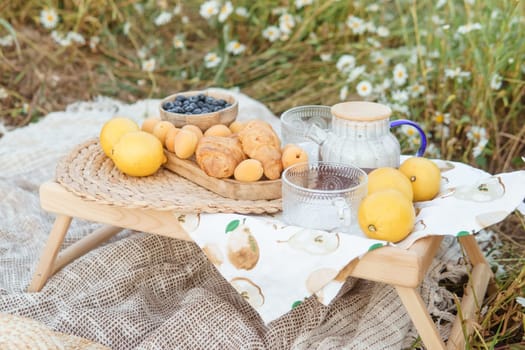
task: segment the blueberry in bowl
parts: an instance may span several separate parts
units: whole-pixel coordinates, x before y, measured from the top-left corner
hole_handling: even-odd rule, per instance
[[[172,122],[177,127],[181,127],[187,124],[192,124],[197,126],[203,131],[216,124],[222,124],[229,125],[236,119],[238,111],[238,102],[234,96],[222,91],[207,90],[201,91],[190,91],[173,94],[167,97],[162,100],[159,107],[161,119]]]

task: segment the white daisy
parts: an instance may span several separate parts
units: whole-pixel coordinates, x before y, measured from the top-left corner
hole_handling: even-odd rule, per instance
[[[478,142],[483,139],[487,139],[487,133],[485,128],[478,126],[472,126],[466,135],[469,140],[473,141]]]
[[[442,18],[436,15],[432,15],[434,16],[431,16],[431,20],[434,24],[439,25],[443,25],[445,23],[443,19],[440,19]]]
[[[388,37],[390,34],[390,32],[388,28],[384,26],[379,26],[376,31],[378,36],[383,37]]]
[[[45,9],[43,9],[40,14],[40,21],[41,25],[48,29],[52,29],[55,28],[59,20],[59,17],[55,9],[49,8]]]
[[[383,93],[391,87],[391,80],[387,78],[380,84],[376,84],[374,87],[375,92],[381,94]]]
[[[321,56],[320,57],[321,61],[326,62],[331,61],[332,59],[332,54],[330,53],[323,53],[319,55]]]
[[[392,92],[391,96],[393,101],[400,103],[404,103],[408,101],[409,99],[409,94],[404,90],[396,90]]]
[[[454,69],[446,68],[445,71],[445,77],[451,79],[456,79],[460,82],[464,79],[470,79],[471,73],[467,71],[462,71],[461,68],[457,67]]]
[[[369,81],[364,80],[364,81],[359,82],[357,86],[356,87],[357,92],[359,96],[365,97],[370,95],[372,91],[373,90],[372,85]]]
[[[91,36],[89,40],[89,46],[93,51],[96,47],[100,42],[100,38],[97,36]]]
[[[199,12],[202,17],[206,19],[208,19],[215,15],[219,14],[219,3],[214,0],[210,0],[205,2],[200,6],[200,10]]]
[[[131,27],[131,23],[129,22],[125,22],[123,27],[123,31],[124,35],[128,35]]]
[[[14,44],[14,40],[13,36],[8,34],[9,35],[3,36],[5,37],[0,37],[0,46],[8,47],[13,45]]]
[[[295,7],[298,9],[300,9],[304,7],[312,4],[313,2],[313,0],[295,0]]]
[[[489,140],[486,138],[482,138],[484,139],[480,139],[480,141],[473,147],[472,152],[473,157],[475,157],[475,158],[479,156],[483,153],[483,151],[488,143]]]
[[[155,18],[154,23],[157,26],[161,26],[166,24],[170,22],[172,18],[172,13],[165,11],[163,11]]]
[[[400,129],[401,129],[401,132],[409,138],[418,138],[419,133],[417,131],[415,128],[409,125],[403,124]]]
[[[368,37],[367,40],[368,43],[372,46],[376,48],[380,48],[381,47],[381,43],[379,41],[372,37]]]
[[[340,89],[339,96],[340,100],[342,101],[346,100],[348,93],[348,86],[346,85]]]
[[[279,18],[279,28],[282,33],[286,34],[290,34],[292,30],[295,26],[295,20],[292,15],[291,15],[287,13],[283,13]]]
[[[9,96],[5,88],[4,87],[0,87],[0,99],[4,99],[8,97]]]
[[[280,38],[281,34],[280,30],[278,27],[274,26],[270,26],[266,28],[265,28],[262,33],[262,36],[271,42],[275,42],[276,40]]]
[[[370,33],[375,33],[377,29],[377,28],[373,22],[369,21],[367,23],[366,21],[364,25],[366,30],[367,31]]]
[[[349,16],[346,22],[346,25],[352,30],[353,34],[358,34],[356,35],[362,34],[365,32],[366,28],[364,21],[360,18],[355,16]]]
[[[354,68],[350,71],[346,80],[348,82],[352,82],[356,80],[359,76],[365,72],[366,68],[364,65],[362,65]]]
[[[355,65],[356,61],[354,56],[345,54],[341,56],[338,60],[336,64],[336,68],[341,72],[344,73],[348,73]]]
[[[221,60],[221,59],[216,53],[213,52],[207,53],[204,58],[204,63],[206,68],[212,68],[216,67],[220,64]]]
[[[494,73],[491,78],[490,87],[494,90],[498,90],[501,88],[503,81],[503,80],[502,76],[497,73]]]
[[[277,7],[273,9],[272,10],[272,15],[279,16],[277,15],[281,15],[287,12],[287,8],[285,7]]]
[[[378,12],[380,8],[378,4],[374,3],[369,5],[366,8],[367,11],[370,12]]]
[[[57,43],[62,46],[66,47],[70,45],[71,45],[71,39],[67,36],[54,30],[54,31],[51,32],[51,38]]]
[[[247,18],[249,14],[246,8],[244,7],[237,7],[235,10],[235,12],[238,16]]]
[[[425,91],[425,86],[421,84],[417,83],[414,84],[410,86],[409,87],[410,96],[415,98],[421,96]]]
[[[140,59],[144,59],[147,55],[149,51],[147,47],[143,46],[137,51],[137,55]]]
[[[230,1],[226,1],[220,9],[218,19],[220,23],[225,22],[230,15],[232,12],[233,14],[233,6],[231,2]]]
[[[437,8],[435,9],[440,9],[442,7],[446,4],[447,0],[438,0],[436,3],[435,7]]]
[[[83,45],[85,44],[85,39],[80,33],[71,31],[69,33],[68,31],[67,37],[70,41]]]
[[[226,51],[235,55],[238,55],[244,52],[246,48],[245,45],[242,44],[235,40],[233,40],[228,43],[226,47]]]
[[[433,119],[435,123],[440,124],[449,124],[450,122],[450,114],[448,113],[436,112]]]
[[[181,21],[183,24],[188,24],[189,22],[189,17],[187,16],[182,16]]]
[[[173,9],[172,13],[174,14],[172,15],[180,15],[182,11],[182,8],[180,4],[177,4]]]
[[[406,68],[403,64],[396,64],[393,71],[393,78],[396,85],[401,86],[405,84],[408,78],[408,76]]]
[[[156,60],[153,58],[152,58],[142,62],[142,70],[148,72],[153,72],[155,69],[156,64]]]
[[[173,44],[174,48],[179,49],[183,49],[185,46],[184,42],[183,37],[182,35],[175,35],[173,39]]]
[[[383,68],[387,66],[388,60],[380,51],[373,51],[371,54],[371,61],[374,65],[376,67]]]
[[[481,24],[479,23],[468,23],[468,24],[458,27],[457,33],[460,34],[466,34],[472,31],[477,30],[481,30],[482,28]]]

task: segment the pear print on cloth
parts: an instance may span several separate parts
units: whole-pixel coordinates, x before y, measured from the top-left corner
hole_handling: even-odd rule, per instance
[[[306,252],[313,255],[323,255],[333,253],[339,246],[340,239],[338,233],[337,233],[308,229],[302,229],[293,235],[286,241],[277,241],[280,243],[287,242],[292,248]]]
[[[181,214],[177,216],[177,220],[184,230],[188,233],[194,232],[199,227],[200,221],[200,214],[196,213],[198,214],[186,213],[188,214]]]
[[[486,202],[493,201],[502,197],[505,193],[505,187],[500,177],[496,176],[491,176],[491,177],[483,179],[477,182],[473,185],[467,185],[456,188],[454,196],[459,199],[472,201],[477,202]]]
[[[256,240],[252,234],[248,226],[243,221],[241,224],[240,220],[232,220],[227,226],[225,231],[228,235],[227,244],[227,255],[230,263],[238,269],[250,270],[255,267],[259,259],[259,247]]]
[[[234,288],[250,305],[256,309],[264,304],[264,296],[260,287],[258,286],[248,278],[241,277],[237,277],[230,280],[230,283]]]

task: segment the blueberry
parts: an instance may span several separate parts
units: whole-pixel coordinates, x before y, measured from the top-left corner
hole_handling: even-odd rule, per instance
[[[215,106],[213,109],[213,111],[218,111],[222,109],[223,109],[223,108],[219,106]]]
[[[216,102],[220,103],[218,104],[224,106],[227,102],[223,99],[220,99]]]
[[[189,104],[191,102],[188,100],[184,100],[183,103],[184,106]]]
[[[168,110],[172,108],[173,106],[172,102],[168,102],[170,101],[166,102],[162,105],[162,106],[164,110]]]
[[[233,104],[227,103],[226,103],[224,107],[226,108],[231,106]]]
[[[216,100],[212,97],[208,96],[207,98],[206,96],[205,102],[209,104],[213,104],[215,101]]]
[[[189,105],[189,106],[192,110],[197,108],[197,105],[195,103],[191,102]]]
[[[186,100],[186,97],[182,95],[178,95],[177,97],[176,95],[175,101],[179,101],[182,102]]]
[[[211,111],[207,108],[202,108],[201,112],[204,113],[208,113]]]
[[[172,105],[177,106],[182,106],[182,102],[180,101],[174,100],[176,101],[172,102]]]
[[[199,108],[195,108],[193,111],[194,114],[201,114],[202,112],[203,111]]]
[[[197,96],[200,102],[201,101],[205,101],[206,97],[206,95],[205,95],[201,93],[202,94],[198,94]]]
[[[183,113],[185,112],[183,108],[181,107],[176,107],[174,110],[175,113]]]
[[[190,112],[195,108],[193,108],[189,105],[188,105],[184,107],[184,111],[186,112]]]
[[[194,103],[199,101],[199,100],[198,96],[190,96],[189,99],[189,101]]]
[[[183,114],[188,115],[194,114],[192,113],[193,112],[187,111]]]

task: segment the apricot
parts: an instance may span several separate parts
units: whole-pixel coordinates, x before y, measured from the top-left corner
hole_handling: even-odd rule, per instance
[[[232,133],[237,133],[242,130],[245,125],[245,123],[238,121],[234,121],[229,125],[229,129],[230,129]]]
[[[203,134],[202,130],[198,127],[194,125],[189,124],[182,126],[181,130],[185,130],[193,132],[197,137],[197,138],[199,141],[201,137],[202,139]]]
[[[141,130],[149,133],[153,133],[153,129],[161,120],[160,118],[156,117],[148,117],[148,118],[144,120],[141,126]]]
[[[264,170],[261,162],[255,159],[245,159],[237,165],[234,171],[234,178],[239,181],[248,182],[253,182],[258,180],[262,177]]]
[[[153,135],[157,137],[164,146],[165,142],[166,136],[169,130],[174,129],[175,127],[171,122],[167,121],[160,121],[154,126],[153,131]]]
[[[165,138],[165,147],[171,152],[175,152],[175,143],[174,145],[175,135],[181,130],[177,128],[174,128],[169,130],[168,131]]]
[[[183,128],[174,136],[174,150],[177,157],[181,159],[185,159],[190,158],[194,154],[197,144],[199,140],[195,132]]]
[[[218,136],[225,137],[229,136],[233,133],[232,132],[226,125],[222,124],[217,124],[212,126],[204,132],[205,137],[206,136]]]
[[[283,149],[282,156],[281,161],[282,159],[283,170],[290,166],[297,163],[304,162],[308,162],[308,156],[306,152],[302,148],[298,146],[293,144],[288,144]]]

